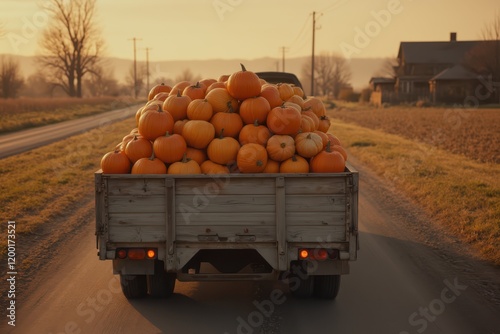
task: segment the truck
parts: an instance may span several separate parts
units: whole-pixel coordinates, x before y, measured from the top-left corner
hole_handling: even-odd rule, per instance
[[[123,293],[128,298],[138,298],[146,296],[166,297],[172,294],[176,281],[247,280],[281,280],[288,282],[291,294],[300,297],[316,296],[331,299],[335,298],[339,290],[341,275],[349,274],[349,261],[356,260],[358,247],[358,173],[348,162],[344,173],[268,174],[185,175],[167,175],[103,174],[100,170],[95,173],[96,232],[99,260],[112,260],[114,274],[119,274]]]
[[[356,260],[359,247],[358,224],[358,173],[347,161],[345,171],[340,173],[257,173],[253,174],[237,173],[210,175],[194,175],[104,174],[101,169],[95,173],[96,245],[99,259],[112,261],[113,274],[119,275],[122,291],[127,298],[168,297],[173,293],[176,281],[227,281],[250,280],[279,280],[285,283],[293,296],[304,298],[311,297],[334,299],[339,292],[341,276],[349,273],[349,262]],[[293,84],[301,86],[294,74],[262,72],[259,76],[267,80],[289,81]]]

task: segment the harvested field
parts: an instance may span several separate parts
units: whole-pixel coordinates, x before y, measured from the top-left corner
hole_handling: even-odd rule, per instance
[[[493,163],[500,163],[500,114],[500,109],[474,109],[452,108],[424,108],[406,107],[374,108],[352,105],[346,105],[332,110],[329,115],[342,121],[385,132],[398,135],[446,150],[455,154],[463,155],[478,162]]]

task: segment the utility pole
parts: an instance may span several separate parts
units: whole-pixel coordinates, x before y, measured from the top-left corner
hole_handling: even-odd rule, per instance
[[[288,48],[284,46],[280,47],[280,48],[282,52],[282,72],[285,72],[285,52],[286,52]]]
[[[134,37],[130,39],[128,39],[133,41],[134,60],[134,97],[137,99],[138,92],[137,87],[137,70],[136,51],[136,41],[142,40],[141,39]]]
[[[311,96],[314,96],[314,71],[315,65],[314,67],[314,62],[315,54],[314,56],[315,48],[315,37],[316,23],[316,19],[315,15],[316,13],[317,12],[313,11],[313,18],[312,23],[313,21],[312,32],[312,50],[311,69]]]
[[[149,47],[145,48],[146,52],[146,74],[147,78],[146,91],[149,92],[150,87],[150,83],[149,78],[150,80],[149,63],[149,50],[153,49],[151,48],[147,48]]]

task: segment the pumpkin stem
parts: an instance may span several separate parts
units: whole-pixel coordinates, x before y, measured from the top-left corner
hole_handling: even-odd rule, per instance
[[[154,149],[152,153],[152,154],[149,159],[149,160],[153,161],[155,158]]]
[[[259,123],[257,119],[256,118],[253,124],[254,126],[258,127],[259,125]]]
[[[165,137],[166,136],[167,137],[171,136],[169,132],[170,131],[166,131]]]
[[[307,137],[305,138],[310,139],[311,139],[311,133],[308,133]]]
[[[281,148],[285,148],[286,147],[286,143],[282,142],[280,145]]]
[[[179,90],[178,88],[177,97],[181,97],[182,96],[180,92],[180,88]]]
[[[192,159],[187,157],[187,153],[184,153],[183,156],[181,163],[182,161],[182,163],[186,163],[190,161]]]
[[[332,141],[328,140],[327,145],[325,150],[330,153],[331,151],[332,153],[331,148],[331,142]]]
[[[298,161],[296,156],[295,153],[292,157],[292,161],[295,162],[297,162]]]
[[[256,165],[260,167],[263,166],[263,162],[261,160],[257,160]]]
[[[158,109],[157,112],[163,112],[162,107],[161,105],[157,105]]]
[[[192,87],[196,88],[200,88],[200,84],[199,81]]]
[[[247,71],[245,67],[241,62],[240,64],[243,72]]]
[[[165,85],[162,81],[161,85],[164,86]]]
[[[228,109],[228,113],[234,113],[234,107],[233,109],[231,101],[228,101],[227,104]]]
[[[220,132],[220,134],[219,138],[222,139],[225,137],[223,135],[224,129],[223,127]]]

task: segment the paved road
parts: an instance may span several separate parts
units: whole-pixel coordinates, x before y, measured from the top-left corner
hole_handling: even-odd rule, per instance
[[[140,105],[134,105],[129,107],[108,112],[96,115],[34,128],[0,136],[0,159],[27,151],[89,130],[116,121],[125,119],[134,115]]]
[[[491,274],[498,280],[485,282],[489,284],[498,284],[499,271],[491,267],[463,267],[460,263],[468,263],[472,260],[464,255],[451,259],[435,249],[417,240],[404,225],[410,225],[412,219],[400,197],[392,198],[386,189],[380,188],[381,181],[368,174],[363,174],[361,184],[360,207],[361,248],[358,261],[352,264],[350,274],[343,277],[339,295],[336,301],[300,300],[292,298],[284,285],[278,282],[203,282],[177,283],[173,297],[166,300],[152,298],[136,301],[127,301],[121,293],[117,278],[111,274],[111,263],[97,261],[92,221],[67,249],[53,249],[59,255],[45,270],[37,287],[18,300],[17,327],[6,331],[14,333],[121,333],[180,333],[184,334],[265,333],[300,334],[333,333],[375,333],[405,334],[412,333],[479,334],[500,333],[500,308],[488,303],[473,283],[479,274]],[[285,292],[278,304],[269,304],[269,296],[274,289],[281,289]],[[406,215],[408,220],[403,225],[401,217]],[[260,312],[256,304],[265,307]]]

